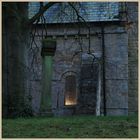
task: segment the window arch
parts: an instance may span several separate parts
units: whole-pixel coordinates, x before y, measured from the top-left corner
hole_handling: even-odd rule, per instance
[[[65,103],[66,107],[68,105],[76,105],[77,103],[77,98],[76,83],[76,79],[75,75],[70,75],[66,77],[65,80],[65,96],[64,101],[65,99]]]

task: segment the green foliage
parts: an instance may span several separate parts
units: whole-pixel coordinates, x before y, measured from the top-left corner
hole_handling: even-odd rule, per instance
[[[138,118],[137,116],[115,117],[105,117],[85,116],[72,116],[70,117],[51,117],[53,118],[47,117],[26,118],[10,119],[4,119],[2,123],[2,130],[3,128],[2,134],[4,138],[137,138],[138,136]]]

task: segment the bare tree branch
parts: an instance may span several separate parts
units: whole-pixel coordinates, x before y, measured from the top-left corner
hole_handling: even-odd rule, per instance
[[[90,32],[90,25],[88,25],[84,18],[81,16],[80,15],[78,11],[74,5],[72,4],[74,3],[68,2],[69,5],[73,8],[76,13],[78,20],[80,23],[80,19],[81,19],[88,29],[89,33],[89,42],[88,53],[91,53],[90,48],[90,43],[91,45],[90,41],[91,40],[90,36],[91,38],[90,34],[91,30]]]
[[[58,2],[50,2],[48,3],[44,6],[41,8],[40,8],[39,12],[34,15],[30,20],[29,18],[29,24],[31,24],[35,22],[41,15],[44,15],[42,14],[52,6]]]
[[[69,2],[68,3],[74,10],[75,11],[79,21],[80,23],[80,19],[85,23],[86,23],[86,26],[88,26],[84,18],[81,16],[80,16],[79,12],[73,4],[74,3]]]

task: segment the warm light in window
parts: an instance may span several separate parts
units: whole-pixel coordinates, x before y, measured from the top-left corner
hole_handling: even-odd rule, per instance
[[[65,105],[76,105],[77,103],[77,99],[76,84],[76,79],[74,75],[71,75],[66,77],[65,88]]]
[[[65,105],[76,105],[77,104],[76,99],[77,98],[73,99],[66,98],[65,101]]]

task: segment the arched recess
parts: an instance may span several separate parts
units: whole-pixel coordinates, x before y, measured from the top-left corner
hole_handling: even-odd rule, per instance
[[[70,105],[76,105],[77,103],[77,97],[76,86],[77,82],[76,84],[76,79],[75,75],[70,75],[66,77],[65,80],[65,87],[64,100],[64,104],[65,106]]]
[[[72,106],[77,105],[77,99],[79,91],[79,85],[77,73],[74,71],[68,71],[64,72],[61,76],[61,82],[64,83],[63,86],[63,102],[64,100],[63,104],[64,102],[63,106]]]

